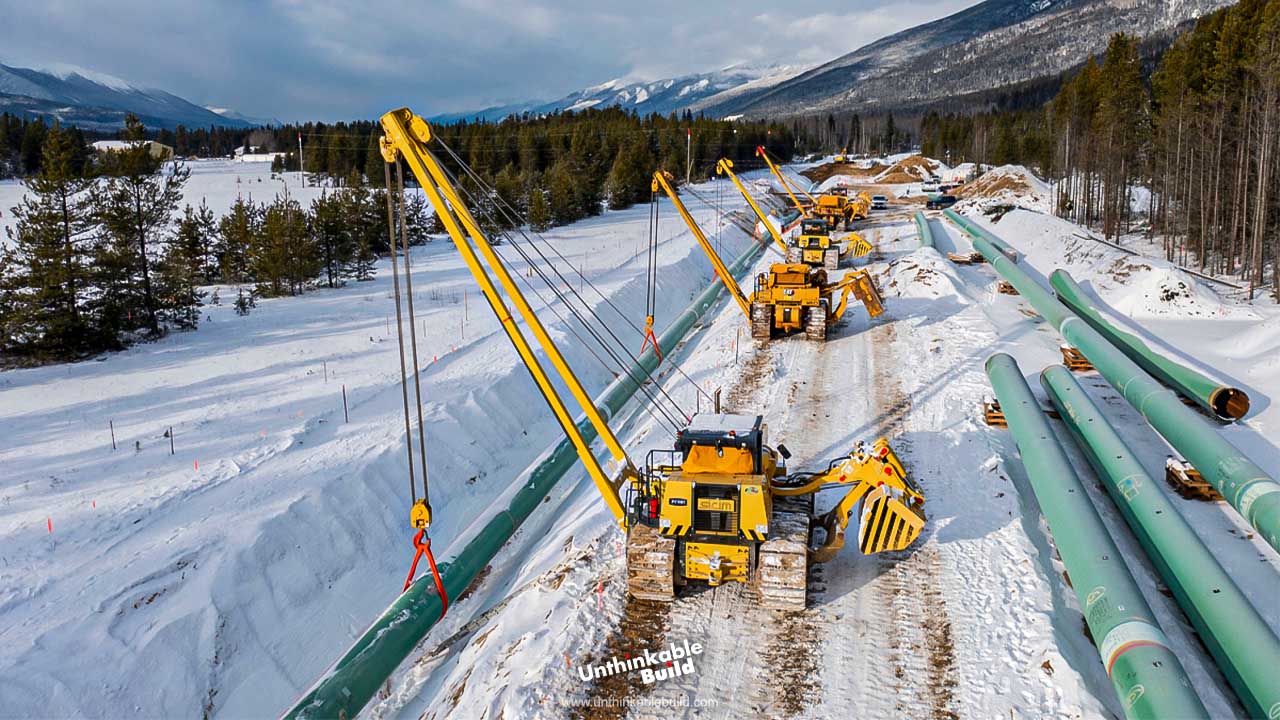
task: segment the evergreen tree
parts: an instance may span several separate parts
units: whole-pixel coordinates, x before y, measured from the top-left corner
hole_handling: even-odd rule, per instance
[[[307,232],[305,215],[298,203],[287,196],[281,196],[264,209],[261,232],[256,236],[249,249],[249,263],[259,294],[269,297],[300,294],[306,284],[320,272],[320,261]]]
[[[544,232],[551,227],[552,217],[541,175],[536,172],[528,182],[526,191],[527,195],[526,205],[528,209],[527,218],[530,228],[536,232]]]
[[[882,146],[885,153],[892,153],[896,150],[898,135],[898,130],[892,113],[890,112],[887,116],[883,133]]]
[[[344,196],[346,206],[345,215],[350,224],[355,250],[353,273],[357,280],[363,281],[372,279],[378,253],[389,251],[390,235],[386,210],[387,195],[385,190],[372,190],[354,177]]]
[[[223,282],[238,284],[246,282],[252,279],[249,273],[249,251],[261,231],[261,210],[252,203],[238,197],[230,211],[219,220],[215,249],[220,277]]]
[[[219,264],[215,247],[218,231],[218,222],[204,200],[197,210],[189,205],[185,206],[174,237],[174,245],[182,245],[182,253],[190,262],[189,270],[192,276],[200,282],[212,282],[218,277]]]
[[[21,172],[28,176],[34,175],[39,172],[46,129],[42,119],[38,119],[34,122],[26,123],[21,140],[20,153],[20,160]]]
[[[382,133],[376,130],[370,134],[370,138],[366,152],[363,170],[367,183],[373,188],[383,188],[385,184],[385,173],[384,166],[387,164],[381,154],[379,143]]]
[[[354,238],[352,223],[346,213],[348,205],[342,193],[326,194],[312,202],[310,213],[312,233],[326,283],[331,288],[339,286],[344,278],[350,274],[356,257],[357,244]]]
[[[650,191],[651,175],[654,163],[646,141],[642,136],[629,142],[624,142],[619,150],[609,174],[605,189],[610,209],[622,209],[647,198]]]
[[[133,144],[127,149],[106,153],[101,164],[106,181],[98,186],[95,202],[99,219],[113,248],[113,259],[123,260],[132,256],[123,273],[110,278],[120,285],[110,289],[128,297],[138,297],[142,317],[133,318],[132,307],[126,307],[127,318],[145,323],[145,327],[153,334],[160,333],[160,317],[151,275],[154,248],[164,241],[181,198],[181,190],[189,176],[189,170],[175,162],[170,172],[164,172],[164,161],[152,155],[145,141],[145,129],[134,115],[128,115],[123,138]]]
[[[580,197],[571,163],[566,159],[561,159],[547,174],[547,198],[550,204],[551,218],[556,225],[565,225],[581,219],[587,214],[579,205]]]
[[[1132,180],[1138,175],[1141,149],[1146,143],[1148,105],[1135,38],[1117,32],[1110,40],[1100,72],[1099,96],[1096,133],[1104,143],[1101,149],[1105,183],[1107,190],[1103,203],[1104,234],[1115,236],[1120,234],[1120,221],[1129,217],[1128,195]]]
[[[430,241],[431,225],[436,219],[424,194],[408,191],[405,206],[405,222],[408,241],[411,246],[420,245]]]
[[[256,307],[256,294],[254,289],[251,287],[247,293],[244,288],[239,288],[237,294],[237,298],[234,303],[234,308],[237,315],[243,316],[247,316],[250,312],[252,308]]]
[[[199,309],[206,294],[199,286],[203,280],[202,269],[202,259],[193,246],[185,242],[175,241],[168,245],[164,254],[156,264],[155,272],[156,292],[160,303],[159,308],[161,319],[183,329],[196,329],[199,319]]]
[[[495,220],[500,228],[507,229],[514,226],[518,218],[525,216],[523,183],[514,163],[505,166],[495,178],[493,187],[501,208],[495,214]]]
[[[44,137],[39,174],[27,183],[30,192],[13,211],[15,225],[8,231],[13,246],[3,254],[8,271],[0,278],[7,300],[3,320],[7,348],[45,358],[73,357],[96,347],[85,313],[85,298],[90,291],[86,244],[93,229],[91,208],[88,203],[88,181],[76,175],[72,168],[75,152],[73,134],[55,125]]]

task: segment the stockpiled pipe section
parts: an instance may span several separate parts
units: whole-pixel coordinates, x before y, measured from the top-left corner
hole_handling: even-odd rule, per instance
[[[927,219],[922,211],[917,211],[914,216],[914,221],[920,241],[921,247],[935,247],[931,231]]]
[[[1244,417],[1250,406],[1249,396],[1243,390],[1227,386],[1158,352],[1154,351],[1138,337],[1120,329],[1108,320],[1066,271],[1059,269],[1050,274],[1050,284],[1061,301],[1132,360],[1156,378],[1196,402],[1222,421],[1230,422]]]
[[[1011,261],[1017,262],[1017,252],[998,237],[949,208],[944,210],[943,215],[957,225],[973,239],[982,239],[994,246]]]
[[[431,577],[425,574],[391,604],[341,657],[283,717],[288,718],[354,718],[441,617],[442,604]],[[438,567],[449,598],[457,598],[474,581],[524,521],[531,515],[558,481],[579,461],[574,448],[566,437],[529,475],[527,481],[506,507],[496,513],[456,556]],[[620,411],[660,362],[660,358],[651,348],[622,376],[609,385],[596,400],[597,407],[606,418]],[[664,358],[669,356],[718,299],[724,285],[716,279],[666,329],[658,340]],[[729,270],[737,277],[762,253],[764,244],[754,243],[731,264]],[[578,426],[588,443],[597,438],[593,427],[584,419]]]
[[[1106,671],[1128,720],[1163,720],[1169,718],[1205,718],[1209,716],[1159,626],[1058,441],[1012,356],[997,353],[987,360],[986,371],[1016,443],[1027,476],[1050,529]]]
[[[1054,365],[1040,373],[1042,386],[1147,554],[1209,650],[1251,717],[1267,717],[1269,710],[1280,710],[1280,681],[1276,678],[1280,663],[1280,640],[1144,468],[1065,366]]]
[[[974,235],[973,245],[1003,277],[1070,343],[1075,346],[1121,395],[1175,448],[1180,452],[1259,533],[1274,548],[1280,551],[1280,485],[1267,473],[1222,437],[1208,420],[1181,402],[1174,393],[1155,380],[1100,334],[1068,309],[982,236]]]

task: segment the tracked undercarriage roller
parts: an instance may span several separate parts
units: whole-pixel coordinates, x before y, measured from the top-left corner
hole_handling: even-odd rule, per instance
[[[809,560],[809,540],[812,506],[812,496],[793,498],[780,498],[775,501],[771,538],[760,545],[756,579],[756,589],[762,605],[767,608],[783,610],[802,610],[806,607]]]

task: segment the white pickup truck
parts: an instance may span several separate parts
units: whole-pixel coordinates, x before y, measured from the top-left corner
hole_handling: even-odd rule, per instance
[[[882,210],[887,209],[888,203],[887,197],[883,195],[873,195],[871,199],[871,208],[873,209]]]

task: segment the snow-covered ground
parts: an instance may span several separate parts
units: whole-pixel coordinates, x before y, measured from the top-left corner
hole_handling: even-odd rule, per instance
[[[925,535],[906,552],[864,558],[851,547],[812,575],[809,609],[788,615],[759,610],[739,585],[689,593],[667,608],[625,601],[620,535],[584,472],[572,471],[400,670],[365,714],[394,718],[726,717],[1105,717],[1121,715],[1006,431],[983,425],[979,402],[991,392],[981,365],[994,351],[1013,353],[1029,376],[1058,359],[1059,339],[1020,298],[997,294],[989,266],[953,267],[942,253],[969,248],[955,227],[932,220],[938,250],[918,249],[908,207],[895,205],[857,228],[877,249],[865,261],[885,294],[886,314],[870,322],[859,306],[824,346],[794,338],[755,345],[735,304],[722,303],[677,358],[690,381],[668,369],[659,381],[686,410],[696,407],[694,387],[723,388],[729,410],[763,413],[798,470],[819,468],[858,441],[888,435],[928,498]],[[376,281],[263,303],[247,318],[213,306],[200,330],[78,364],[0,372],[0,645],[0,703],[13,715],[269,717],[288,707],[397,594],[411,553],[389,272],[383,265]],[[438,558],[558,437],[550,416],[447,242],[415,249],[414,262]],[[1081,229],[1035,211],[1014,210],[990,227],[1044,277],[1057,266],[1171,346],[1249,389],[1255,410],[1244,422],[1220,430],[1263,467],[1280,467],[1280,413],[1269,400],[1280,391],[1280,310],[1223,299],[1179,272],[1072,236]],[[647,212],[640,206],[556,230],[547,236],[633,322],[642,322]],[[1228,569],[1273,626],[1280,629],[1280,558],[1224,505],[1173,498]],[[1228,689],[1081,457],[1072,456],[1213,716],[1240,715]],[[711,279],[710,269],[673,213],[664,207],[657,325],[662,326]],[[632,676],[584,683],[579,665],[687,640],[705,645],[694,674],[651,686]],[[1150,471],[1162,474],[1167,447],[1098,376],[1083,382],[1107,407]],[[612,421],[634,459],[670,442],[667,431],[635,404]],[[547,323],[592,393],[612,378],[558,321]],[[688,204],[733,257],[751,240],[699,202]],[[236,192],[210,174],[210,192],[232,200]],[[1192,288],[1166,303],[1168,282]],[[725,182],[725,209],[743,208]],[[341,391],[345,385],[351,418],[344,424]],[[631,330],[600,303],[613,325]],[[173,426],[175,455],[163,434]]]
[[[218,218],[226,213],[239,197],[259,203],[270,203],[277,196],[287,193],[306,207],[326,189],[313,181],[304,179],[299,172],[272,173],[270,163],[221,159],[182,161],[191,173],[183,191],[183,203],[198,207],[203,200]],[[27,192],[26,186],[19,180],[0,180],[0,247],[8,243],[8,230],[14,222],[12,208],[20,203]]]

